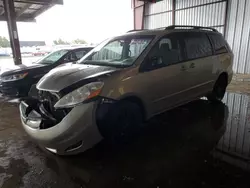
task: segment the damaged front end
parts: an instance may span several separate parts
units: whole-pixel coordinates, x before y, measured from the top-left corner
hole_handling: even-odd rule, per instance
[[[56,103],[60,98],[60,96],[54,93],[47,91],[38,90],[37,91],[36,86],[32,86],[32,87],[29,93],[29,97],[22,99],[20,106],[20,111],[22,120],[31,128],[36,129],[47,129],[52,127],[61,122],[64,117],[72,110],[71,108],[63,109],[55,109],[54,106]]]

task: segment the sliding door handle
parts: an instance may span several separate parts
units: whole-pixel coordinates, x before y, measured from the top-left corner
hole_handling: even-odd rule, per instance
[[[181,66],[181,71],[186,71],[187,69],[187,67],[185,66]]]
[[[195,68],[195,63],[191,63],[190,66],[190,68]]]

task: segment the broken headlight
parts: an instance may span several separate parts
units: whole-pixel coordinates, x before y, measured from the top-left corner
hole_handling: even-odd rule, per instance
[[[103,82],[94,82],[87,84],[69,93],[60,99],[54,106],[56,108],[69,108],[73,106],[77,105],[88,99],[92,98],[99,95],[104,84]]]

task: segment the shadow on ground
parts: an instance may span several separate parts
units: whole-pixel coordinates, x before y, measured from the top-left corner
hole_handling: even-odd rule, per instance
[[[225,101],[228,106],[224,104],[213,105],[204,100],[199,100],[160,115],[146,122],[147,126],[137,137],[126,144],[122,145],[111,145],[103,141],[92,149],[79,155],[67,157],[59,157],[38,148],[26,135],[22,129],[18,114],[17,104],[6,102],[0,102],[0,186],[4,188],[25,187],[86,187],[90,188],[105,187],[134,187],[138,188],[185,187],[250,187],[248,168],[248,158],[249,152],[245,152],[244,147],[249,149],[250,141],[244,137],[248,137],[248,122],[244,122],[244,126],[243,131],[238,130],[239,136],[232,134],[233,127],[241,127],[241,119],[246,117],[248,113],[248,103],[249,97],[238,94],[227,94]],[[235,108],[236,106],[232,101],[240,100],[240,113]],[[245,117],[238,114],[243,114],[246,109]],[[240,151],[238,145],[242,145]],[[238,120],[235,120],[236,115]]]

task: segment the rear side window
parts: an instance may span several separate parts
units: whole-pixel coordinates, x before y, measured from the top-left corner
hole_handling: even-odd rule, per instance
[[[227,47],[225,46],[227,46],[226,42],[222,36],[217,34],[209,34],[209,36],[211,40],[212,44],[214,48],[215,54],[227,53],[228,51],[227,52]]]
[[[208,38],[206,34],[204,33],[194,32],[196,33],[185,33],[184,36],[184,40],[186,55],[188,60],[193,59],[200,58],[212,55],[212,47]]]

